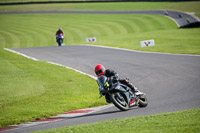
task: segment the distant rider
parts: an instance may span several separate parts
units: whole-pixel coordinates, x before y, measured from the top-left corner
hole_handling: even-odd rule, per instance
[[[62,38],[63,36],[62,41],[64,40],[64,33],[60,27],[56,33],[56,42],[57,40],[57,43],[60,38],[60,34],[62,34]]]
[[[64,38],[64,33],[60,27],[56,33],[56,37],[58,37],[58,35],[62,34]]]
[[[105,71],[105,67],[103,65],[99,64],[95,67],[95,72],[98,77],[102,76],[103,75],[107,77],[112,77],[114,81],[118,81],[123,84],[127,86],[132,89],[133,93],[137,92],[136,91],[135,88],[132,83],[130,83],[128,79],[120,79],[118,78],[118,74],[114,71],[110,69],[106,69]],[[110,102],[108,96],[105,96],[107,102]]]

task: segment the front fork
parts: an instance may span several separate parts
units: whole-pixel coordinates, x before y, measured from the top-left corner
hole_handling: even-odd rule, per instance
[[[134,106],[138,106],[139,100],[138,96],[130,89],[129,91],[130,95],[130,105],[129,103],[130,107]],[[139,90],[137,89],[136,89],[137,91]],[[136,88],[135,85],[134,87]]]

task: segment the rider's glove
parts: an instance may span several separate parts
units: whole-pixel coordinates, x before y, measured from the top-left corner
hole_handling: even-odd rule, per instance
[[[117,82],[118,78],[118,74],[115,74],[112,79],[112,80],[114,83]]]

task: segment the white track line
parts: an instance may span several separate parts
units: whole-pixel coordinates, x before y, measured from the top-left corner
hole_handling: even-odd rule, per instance
[[[37,61],[39,60],[33,57],[28,56],[19,52],[6,48],[3,49],[17,54],[18,54],[23,56],[29,59],[31,59],[35,61]]]
[[[78,70],[71,67],[62,65],[57,63],[52,62],[48,62],[48,63],[60,66],[73,70],[80,73],[88,76],[96,80],[98,79],[96,77],[91,75]]]
[[[93,113],[99,111],[109,108],[115,106],[113,104],[109,104],[107,105],[106,105],[95,107],[83,109],[72,111],[67,113],[61,114],[58,115],[53,117],[54,118],[60,118],[58,117],[68,118],[80,116]]]
[[[122,48],[113,47],[107,46],[96,45],[86,44],[81,44],[79,45],[85,46],[98,47],[110,49],[114,49],[119,50],[132,52],[143,53],[153,54],[157,54],[172,55],[187,56],[200,56],[200,55],[186,54],[178,54],[168,53],[154,52],[140,51],[128,49]]]
[[[60,66],[73,70],[80,73],[88,76],[96,80],[97,78],[96,77],[91,75],[78,70],[71,67],[62,65],[57,63],[46,61],[48,63]],[[39,61],[40,60],[33,57],[29,56],[19,52],[6,48],[3,49],[14,53],[15,53],[19,55],[21,55],[29,59],[31,59],[35,61]]]
[[[44,124],[52,122],[59,121],[69,118],[77,117],[93,113],[99,111],[115,106],[113,104],[109,104],[107,105],[106,105],[95,107],[83,109],[73,111],[64,113],[65,114],[60,114],[56,116],[54,116],[50,118],[38,120],[31,122],[22,123],[18,125],[11,125],[5,128],[1,128],[0,132],[1,131],[3,131],[14,130],[20,128],[26,128],[24,127],[34,126],[42,124]]]

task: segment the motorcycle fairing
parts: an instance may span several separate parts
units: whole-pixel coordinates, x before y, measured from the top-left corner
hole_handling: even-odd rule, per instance
[[[106,76],[102,76],[98,78],[97,81],[97,82],[99,86],[99,91],[102,93],[106,93],[108,92],[115,93],[119,92],[125,96],[125,99],[130,106],[130,102],[134,101],[132,100],[131,99],[132,95],[130,95],[129,90],[128,90],[126,85],[122,84],[118,81],[107,88],[104,86],[106,84],[108,86],[107,78]]]
[[[116,86],[114,90],[113,88],[113,91],[118,92],[120,92],[125,95],[126,100],[129,105],[131,101],[131,96],[129,92],[126,88],[126,86],[122,84],[118,81],[117,86]]]

